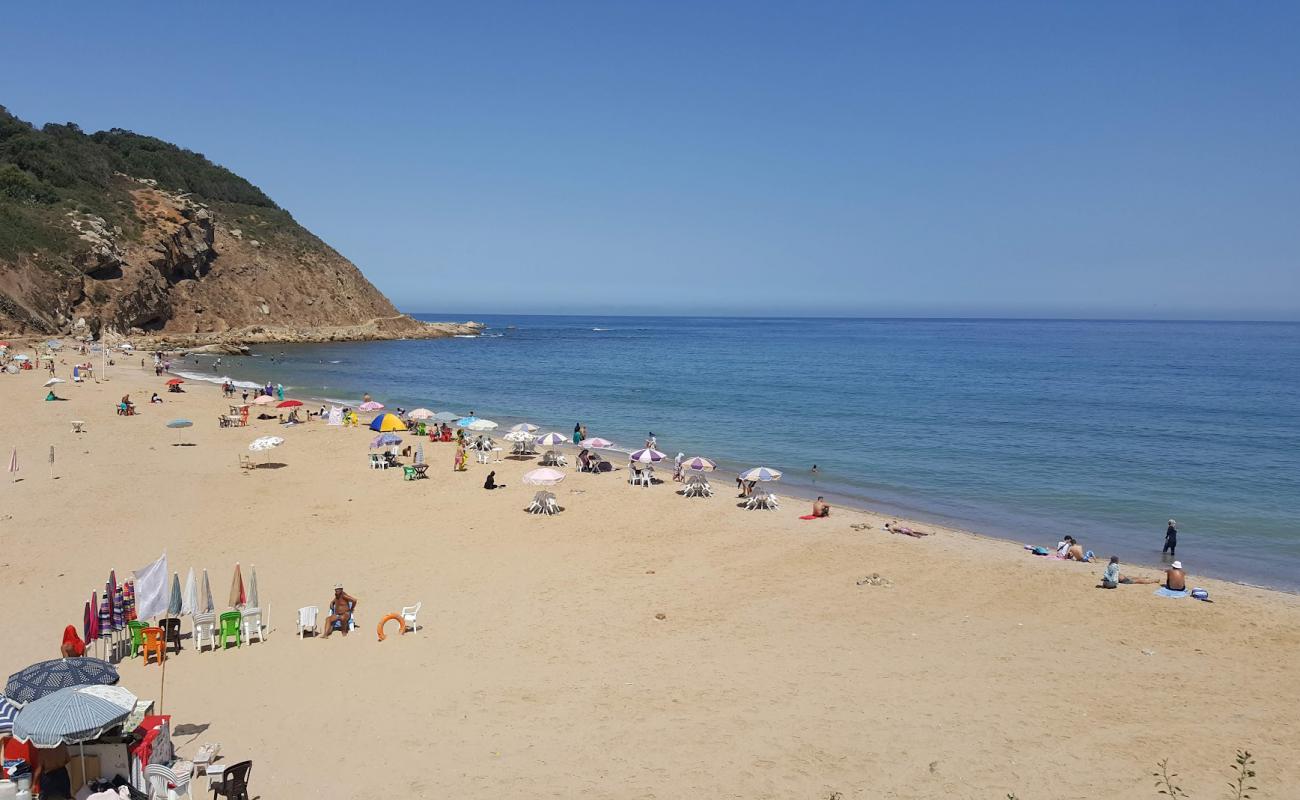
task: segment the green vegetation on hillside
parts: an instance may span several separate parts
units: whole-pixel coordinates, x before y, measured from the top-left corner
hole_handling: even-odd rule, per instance
[[[70,211],[98,215],[130,236],[138,228],[127,191],[132,185],[118,174],[155,180],[162,189],[192,193],[201,201],[231,205],[262,216],[278,231],[298,234],[301,228],[255,185],[198,154],[154,138],[119,129],[87,134],[74,124],[48,124],[39,129],[15,117],[0,105],[0,258],[12,258],[23,252],[57,254],[69,250],[76,238],[65,216]]]

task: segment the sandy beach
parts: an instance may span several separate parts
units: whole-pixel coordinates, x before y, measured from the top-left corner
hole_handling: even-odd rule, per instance
[[[215,418],[230,405],[214,386],[189,384],[177,395],[137,363],[113,367],[101,382],[58,385],[67,402],[44,402],[44,370],[0,376],[5,451],[16,446],[23,470],[0,489],[0,594],[6,674],[56,654],[64,624],[80,624],[83,603],[114,567],[120,577],[167,553],[172,571],[207,568],[220,606],[236,562],[255,567],[272,626],[268,641],[210,654],[187,649],[168,660],[165,708],[175,725],[208,725],[205,733],[175,738],[183,756],[205,741],[220,741],[226,762],[252,759],[251,794],[264,798],[355,797],[828,798],[1155,797],[1151,773],[1164,757],[1192,797],[1220,797],[1238,747],[1256,755],[1258,798],[1295,796],[1300,748],[1300,597],[1201,578],[1188,558],[1189,583],[1210,589],[1214,603],[1156,598],[1150,585],[1095,590],[1103,566],[1033,558],[1015,544],[940,528],[924,540],[890,535],[881,516],[838,510],[827,520],[802,521],[806,503],[789,501],[776,513],[738,509],[731,475],[717,475],[713,499],[682,499],[675,483],[633,488],[622,471],[600,476],[573,473],[554,490],[565,512],[538,518],[523,512],[535,489],[518,481],[532,461],[511,461],[452,473],[453,445],[425,443],[431,480],[405,482],[399,472],[368,469],[370,431],[252,421],[247,428],[219,429]],[[325,604],[339,580],[360,602],[353,636],[300,641],[293,630],[297,607]],[[421,631],[376,642],[375,625],[383,615],[422,601]],[[122,684],[142,697],[157,697],[160,671],[135,659],[121,664]],[[266,459],[281,467],[240,470],[250,440],[269,433],[287,440]],[[114,403],[129,392],[140,413],[119,418]],[[489,467],[507,487],[491,493],[480,488]],[[195,421],[181,436],[164,425],[178,416]],[[858,584],[875,572],[893,585]],[[57,367],[68,378],[74,355]]]

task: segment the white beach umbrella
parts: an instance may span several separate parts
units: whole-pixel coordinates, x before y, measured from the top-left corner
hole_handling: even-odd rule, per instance
[[[488,431],[496,429],[498,427],[498,423],[485,419],[476,419],[466,426],[466,429],[474,431]]]
[[[409,412],[406,416],[410,419],[417,420],[428,420],[434,418],[434,412],[426,408],[418,408]]]
[[[268,451],[284,443],[285,439],[275,436],[265,436],[254,440],[248,447],[249,451],[257,452]]]
[[[525,484],[545,486],[552,486],[557,484],[565,479],[566,475],[565,471],[547,467],[543,467],[527,472],[522,476],[522,480]]]
[[[568,443],[572,440],[559,432],[550,432],[538,438],[536,441],[538,445],[546,447],[551,447]]]
[[[510,429],[511,432],[520,432],[535,433],[539,428],[535,425],[530,423],[525,422],[514,425]]]
[[[43,387],[49,387],[58,384],[66,382],[64,379],[55,377],[51,378],[43,383]]]
[[[534,437],[529,433],[525,431],[512,431],[503,437],[506,441],[515,442],[530,442],[534,440]]]
[[[461,415],[450,412],[445,411],[436,413],[430,418],[439,422],[454,422],[459,419]]]
[[[198,605],[198,591],[196,577],[193,567],[191,567],[187,575],[183,592],[182,601],[182,615],[191,615],[196,612]]]
[[[765,467],[756,467],[739,474],[741,479],[747,481],[773,481],[778,480],[782,477],[782,473],[777,470]]]

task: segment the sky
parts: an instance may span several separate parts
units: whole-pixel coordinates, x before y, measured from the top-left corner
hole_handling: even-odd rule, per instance
[[[6,8],[0,65],[0,105],[34,123],[73,121],[90,131],[119,126],[195,149],[249,179],[352,261],[403,310],[494,313],[978,316],[1300,319],[1300,7],[1300,2],[1101,2],[601,2],[352,3],[19,3]]]

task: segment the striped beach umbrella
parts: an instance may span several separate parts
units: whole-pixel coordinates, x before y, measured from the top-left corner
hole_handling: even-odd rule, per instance
[[[696,456],[682,462],[682,467],[687,470],[702,472],[713,471],[717,467],[716,463],[709,459],[702,457]]]
[[[0,695],[0,735],[8,735],[12,730],[14,720],[19,712],[20,708],[2,695]]]
[[[9,676],[3,695],[13,702],[25,705],[66,687],[89,685],[114,685],[119,679],[117,669],[106,661],[90,657],[75,658],[50,660],[39,662]]]
[[[52,748],[62,744],[74,744],[98,738],[108,730],[123,722],[135,708],[137,697],[122,686],[84,685],[64,688],[34,701],[24,707],[14,720],[13,736],[20,741],[30,742],[39,748]]]
[[[514,425],[510,429],[511,432],[518,432],[535,433],[539,428],[535,425],[530,423],[525,422]]]
[[[773,481],[778,480],[782,477],[782,473],[777,470],[765,467],[756,467],[739,474],[741,479],[747,481]]]
[[[667,455],[665,453],[649,448],[631,452],[629,459],[632,462],[644,464],[657,463],[666,459]]]
[[[558,432],[549,432],[538,438],[536,442],[539,446],[552,447],[569,443],[571,439]]]

